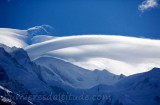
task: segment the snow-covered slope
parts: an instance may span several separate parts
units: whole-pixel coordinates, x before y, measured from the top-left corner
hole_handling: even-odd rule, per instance
[[[142,73],[133,75],[126,78],[121,81],[115,85],[115,88],[113,94],[117,99],[125,105],[159,105],[160,103],[160,69],[158,68],[153,68],[153,69],[147,72]]]
[[[75,88],[81,88],[85,89],[86,88],[90,88],[101,84],[112,85],[116,83],[120,80],[124,78],[126,76],[120,75],[115,75],[111,73],[106,70],[101,71],[97,70],[92,71],[85,69],[82,68],[72,64],[72,63],[56,58],[48,57],[41,57],[37,59],[34,62],[47,68],[51,71],[49,72],[43,71],[42,76],[47,83],[53,85],[57,85],[59,84],[55,84],[55,80],[59,83],[63,84],[68,85]]]
[[[100,84],[105,84],[110,85],[114,84],[125,77],[126,76],[120,75],[115,75],[111,73],[106,70],[100,71],[98,70],[92,71],[85,69],[84,69],[66,61],[57,58],[47,57],[41,57],[33,61],[40,65],[44,67],[39,67],[30,61],[30,60],[27,54],[23,49],[19,48],[14,48],[16,47],[10,48],[4,45],[0,45],[0,50],[1,53],[0,60],[6,61],[4,62],[0,62],[0,66],[4,67],[2,68],[6,68],[7,72],[11,78],[13,78],[24,83],[26,82],[26,80],[22,78],[28,78],[32,83],[36,85],[36,87],[32,87],[35,88],[36,88],[37,91],[41,91],[37,89],[42,86],[39,85],[43,85],[45,85],[43,83],[41,84],[41,83],[37,78],[40,77],[41,79],[42,80],[53,86],[60,85],[65,85],[77,88],[90,88]],[[30,83],[26,83],[26,86],[30,86],[28,87],[29,89],[31,85],[30,84],[31,82]],[[21,66],[22,70],[16,67],[17,65]],[[14,72],[9,69],[15,69]],[[9,67],[7,67],[6,62],[7,62]],[[35,71],[38,75],[38,77],[37,76],[35,73]],[[35,92],[32,88],[31,86],[31,91],[32,90]],[[11,55],[7,55],[7,51],[9,54]],[[15,75],[19,74],[19,77]],[[13,60],[11,58],[12,56]],[[18,77],[16,78],[15,77],[15,76]],[[23,72],[18,72],[21,71]]]
[[[39,65],[36,65],[34,62],[30,61],[30,60],[27,54],[23,49],[19,48],[11,47],[13,48],[8,47],[4,45],[0,45],[0,85],[4,86],[8,89],[22,96],[21,98],[31,99],[32,101],[38,105],[64,105],[64,102],[59,102],[59,100],[55,100],[49,99],[51,100],[45,100],[42,96],[50,97],[48,96],[52,94],[55,95],[56,95],[57,90],[62,90],[61,87],[57,87],[55,90],[55,87],[50,85],[45,82],[43,77],[41,75],[42,72],[40,71],[49,71],[48,69]],[[1,92],[0,95],[4,96]],[[38,97],[41,97],[41,99],[38,99]]]
[[[27,55],[25,55],[24,51],[21,49],[17,49],[13,48],[9,50],[13,52],[6,52],[4,48],[0,47],[0,67],[3,68],[10,79],[15,80],[22,84],[24,84],[25,87],[32,92],[35,93],[42,91],[50,92],[48,91],[50,91],[48,87],[46,86],[44,82],[39,80],[39,78],[34,71],[34,69],[38,69],[38,67],[31,62],[29,60]]]
[[[20,95],[14,93],[0,85],[0,105],[35,105],[33,103],[29,101],[22,98],[21,97]]]
[[[111,86],[104,85],[100,85],[93,88],[85,91],[85,94],[92,96],[93,96],[96,94],[99,100],[89,101],[81,101],[79,105],[101,105],[159,105],[160,103],[160,68],[153,68],[153,69],[147,72],[142,73],[129,76],[118,82],[118,83]]]

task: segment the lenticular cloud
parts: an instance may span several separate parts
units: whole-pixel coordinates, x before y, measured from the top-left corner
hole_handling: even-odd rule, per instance
[[[27,30],[8,29],[4,28],[0,28],[0,43],[5,44],[11,47],[15,46],[17,47],[24,48],[27,52],[32,60],[43,56],[56,57],[70,62],[81,67],[92,70],[97,69],[101,70],[106,69],[113,73],[117,74],[121,74],[122,73],[126,75],[129,75],[142,72],[149,70],[154,67],[160,67],[160,40],[147,39],[143,38],[127,37],[123,36],[105,35],[83,35],[75,36],[59,37],[55,37],[47,35],[39,35],[33,36],[31,37],[27,32]]]
[[[144,72],[154,67],[160,67],[160,40],[155,40],[139,38],[129,37],[120,36],[106,35],[85,35],[83,36],[75,36],[61,37],[57,38],[47,41],[33,45],[31,45],[25,48],[28,53],[32,59],[36,59],[37,57],[46,56],[57,57],[66,60],[84,68],[92,70],[96,69],[100,69],[101,70],[106,69],[113,73],[117,74],[121,74],[122,73],[126,75],[129,75],[141,72]]]

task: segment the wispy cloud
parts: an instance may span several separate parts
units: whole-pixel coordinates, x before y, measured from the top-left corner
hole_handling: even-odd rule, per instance
[[[143,12],[146,10],[157,7],[158,5],[158,0],[146,0],[142,2],[143,3],[139,5],[138,9]]]

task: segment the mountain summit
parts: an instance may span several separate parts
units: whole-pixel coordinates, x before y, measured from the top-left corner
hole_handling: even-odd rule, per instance
[[[29,35],[33,36],[38,35],[52,35],[54,31],[54,28],[52,26],[48,25],[39,25],[41,26],[36,26],[28,29],[27,31]]]

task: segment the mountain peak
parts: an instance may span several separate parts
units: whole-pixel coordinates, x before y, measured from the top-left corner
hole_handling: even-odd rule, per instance
[[[152,68],[150,71],[146,72],[153,75],[159,75],[160,73],[160,68],[156,67]]]
[[[152,71],[155,70],[160,70],[160,68],[156,67],[155,67],[151,69]]]
[[[3,57],[4,56],[8,56],[8,54],[3,47],[0,47],[0,58],[2,56]]]
[[[37,26],[30,28],[27,30],[29,35],[33,36],[38,35],[48,35],[53,34],[54,28],[52,26],[44,24],[44,25]]]
[[[0,51],[2,52],[6,52],[5,51],[3,47],[0,47]]]

